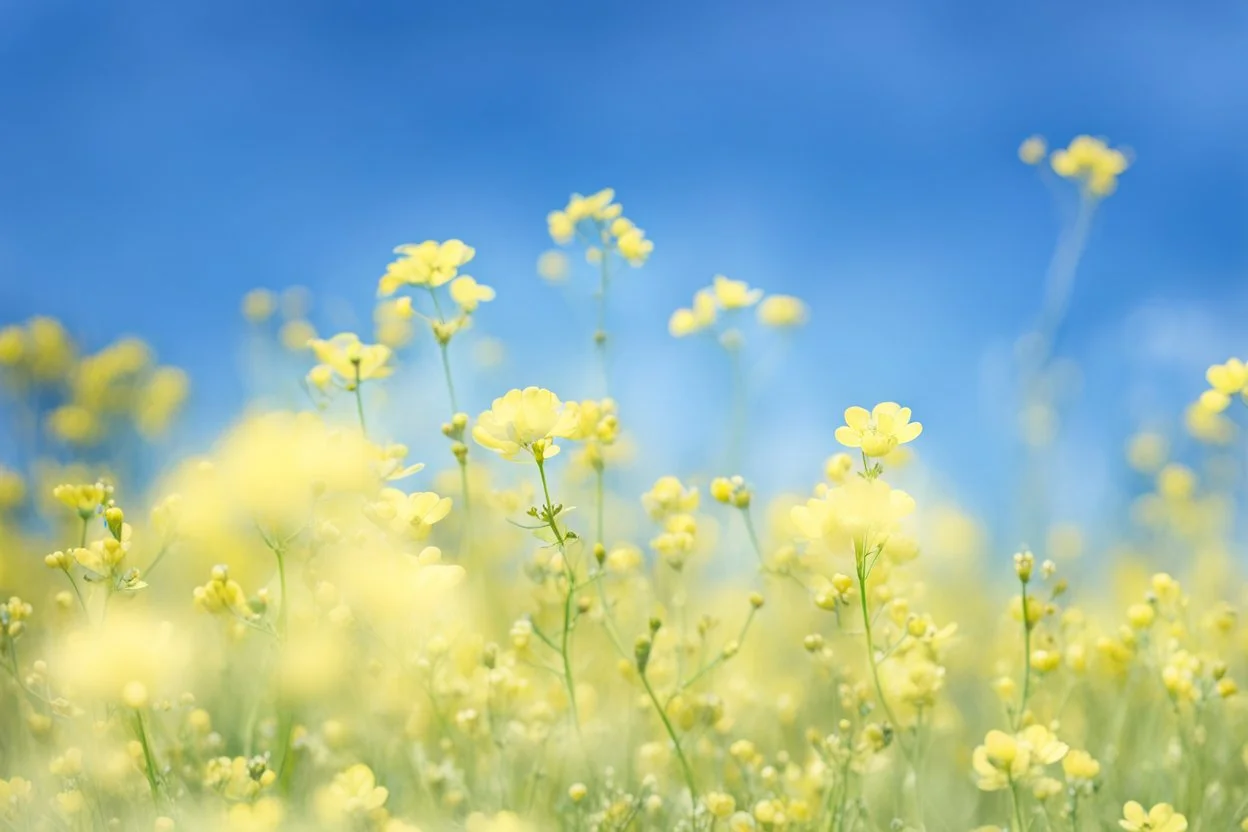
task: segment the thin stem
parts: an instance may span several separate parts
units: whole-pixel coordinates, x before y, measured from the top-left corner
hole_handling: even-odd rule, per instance
[[[859,540],[855,541],[859,596],[869,663],[875,689],[882,708],[896,732],[898,743],[908,760],[910,753],[902,737],[899,724],[885,696],[881,682],[875,654],[871,622],[867,601],[864,543]]]
[[[607,349],[606,310],[606,302],[609,283],[609,251],[604,242],[600,264],[600,284],[597,296],[597,328],[594,334],[595,346],[599,356],[603,388],[603,394],[607,395],[609,388],[609,379]]]
[[[570,654],[570,638],[572,623],[572,611],[576,588],[575,575],[567,558],[565,540],[557,525],[544,468],[544,459],[535,456],[543,491],[545,517],[555,537],[562,557],[567,587],[564,598],[562,631],[559,648],[564,674],[564,678],[575,728],[579,737],[580,731],[580,721]]]
[[[452,414],[459,412],[450,366],[448,344],[439,342],[442,364],[450,402]]]
[[[644,670],[639,673],[641,681],[673,744],[682,768],[683,773],[691,795],[691,802],[696,813],[697,797],[697,788],[692,768],[683,750],[679,739],[663,707],[659,701],[652,687]]]
[[[155,760],[144,725],[141,711],[135,709],[134,714],[136,732],[144,755],[145,771],[154,805],[159,803],[159,786]]]
[[[739,346],[732,346],[727,348],[729,355],[732,383],[732,403],[728,463],[729,471],[739,471],[743,455],[747,423],[747,412],[748,404],[746,386]]]
[[[1012,777],[1009,780],[1009,785],[1011,796],[1011,800],[1013,807],[1014,821],[1016,826],[1017,832],[1024,832],[1025,829],[1021,811],[1021,805],[1017,785]]]
[[[360,370],[360,365],[357,361],[354,366],[355,374],[355,380],[353,388],[356,404],[358,418],[360,425],[362,434],[367,438],[367,430],[364,409],[362,401]]]
[[[79,548],[86,548],[86,543],[87,539],[89,518],[83,515],[81,526]]]
[[[1028,614],[1028,606],[1027,583],[1020,579],[1022,606],[1022,613],[1024,637],[1024,665],[1022,691],[1020,701],[1014,722],[1015,731],[1021,726],[1029,697],[1030,689],[1031,667],[1030,663],[1031,653],[1030,647],[1031,633],[1031,626]]]
[[[71,585],[80,606],[80,607],[90,623],[90,615],[84,598],[78,585],[68,567],[64,567],[63,571]]]
[[[744,520],[750,542],[762,568],[766,570],[766,563],[761,545],[748,506],[740,509]]]

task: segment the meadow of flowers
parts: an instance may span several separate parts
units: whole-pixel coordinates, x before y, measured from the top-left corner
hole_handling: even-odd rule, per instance
[[[1172,437],[1142,432],[1127,443],[1128,463],[1148,480],[1119,546],[1075,559],[1080,536],[1050,523],[1030,550],[989,546],[975,518],[923,504],[903,489],[928,436],[906,402],[829,402],[825,445],[809,449],[824,477],[765,494],[736,470],[670,470],[640,494],[620,486],[638,450],[629,432],[630,402],[610,398],[611,284],[641,278],[654,244],[607,190],[572,199],[546,218],[554,247],[537,264],[546,280],[592,273],[598,390],[549,390],[537,367],[530,388],[501,390],[483,412],[461,412],[465,342],[478,316],[507,314],[508,298],[468,274],[476,252],[460,239],[401,245],[378,283],[373,332],[317,336],[297,297],[257,289],[242,302],[254,339],[282,354],[301,388],[299,408],[251,407],[200,456],[162,458],[160,437],[177,418],[191,382],[133,338],[89,354],[51,317],[0,328],[0,376],[18,456],[0,473],[0,828],[19,830],[587,830],[1129,830],[1248,830],[1248,726],[1238,689],[1248,637],[1237,606],[1246,599],[1232,543],[1234,412],[1248,396],[1248,367],[1234,358],[1209,367],[1208,389],[1183,415],[1202,452],[1180,463],[1167,451]],[[1060,362],[1052,348],[1090,225],[1130,166],[1129,154],[1084,135],[1052,153],[1038,137],[1023,142],[1018,156],[1077,206],[1059,240],[1037,324],[1019,354],[1019,440],[1035,461],[1060,441]],[[667,324],[673,339],[709,337],[737,369],[757,328],[792,329],[819,315],[802,301],[719,275]],[[418,380],[445,412],[437,453],[418,460],[380,428],[412,342],[436,348],[442,372]],[[748,425],[740,374],[724,410],[727,460],[759,425]],[[750,570],[723,569],[726,550],[749,551]]]

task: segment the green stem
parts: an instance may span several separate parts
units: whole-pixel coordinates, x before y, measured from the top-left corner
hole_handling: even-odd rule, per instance
[[[1011,796],[1011,800],[1013,807],[1014,821],[1016,826],[1017,832],[1025,832],[1021,809],[1021,805],[1016,784],[1013,778],[1009,778],[1009,785]]]
[[[62,570],[66,576],[72,587],[81,609],[90,624],[90,615],[84,598],[78,585],[68,567]]]
[[[145,772],[154,805],[159,805],[159,786],[155,760],[144,725],[141,711],[136,709],[134,713],[136,732],[143,751],[145,764]]]
[[[606,302],[609,283],[609,268],[608,247],[604,244],[602,251],[600,274],[600,285],[598,293],[598,309],[597,328],[594,334],[595,345],[599,356],[603,387],[603,394],[607,396],[609,389],[609,376],[607,362]]]
[[[761,545],[748,506],[741,509],[750,542],[762,568],[766,572],[766,563]]]
[[[360,425],[362,434],[367,438],[367,430],[364,409],[362,400],[360,370],[360,366],[357,361],[355,364],[355,382],[353,388],[356,404],[358,418]]]
[[[86,548],[86,543],[88,532],[88,528],[89,518],[84,516],[82,519],[80,534],[79,548]]]
[[[439,342],[440,351],[442,364],[450,402],[452,414],[459,412],[452,376],[449,360],[449,355],[448,344]]]
[[[645,689],[668,735],[672,742],[681,765],[686,782],[690,790],[692,804],[696,813],[697,797],[698,793],[692,768],[683,750],[679,739],[663,707],[659,701],[650,683],[644,670],[642,670],[639,675]]]
[[[535,456],[543,491],[545,516],[557,542],[563,563],[567,587],[564,598],[562,631],[559,649],[571,711],[576,731],[580,735],[580,721],[570,654],[570,638],[572,622],[572,611],[576,588],[575,575],[568,560],[564,538],[557,525],[544,468],[544,460]]]
[[[1027,583],[1020,579],[1022,606],[1022,612],[1024,636],[1024,670],[1021,697],[1017,712],[1015,716],[1015,730],[1021,727],[1030,691],[1030,680],[1031,674],[1030,653],[1031,626],[1028,615],[1028,606]]]
[[[883,691],[876,659],[870,615],[868,611],[865,566],[865,546],[862,541],[855,541],[857,574],[861,613],[862,613],[869,664],[875,689],[882,708],[896,732],[898,743],[908,761],[910,753],[901,735],[901,727],[892,710]]]

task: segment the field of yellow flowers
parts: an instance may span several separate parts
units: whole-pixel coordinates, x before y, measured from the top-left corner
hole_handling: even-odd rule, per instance
[[[598,314],[591,356],[602,362],[600,390],[502,389],[484,413],[461,413],[451,357],[479,312],[507,310],[508,299],[467,274],[476,252],[458,239],[399,246],[379,282],[375,332],[318,337],[291,300],[258,289],[242,305],[257,335],[303,362],[301,408],[252,408],[202,455],[151,468],[152,440],[176,419],[190,382],[134,339],[86,355],[57,321],[42,317],[0,328],[0,374],[22,455],[0,478],[0,828],[7,830],[342,830],[511,832],[976,830],[1248,830],[1248,726],[1235,679],[1244,677],[1248,635],[1236,609],[1246,599],[1226,528],[1231,496],[1217,478],[1168,458],[1166,437],[1143,433],[1128,443],[1128,462],[1155,484],[1134,506],[1144,545],[1095,556],[1107,566],[1096,578],[1071,563],[1072,533],[1051,534],[1043,551],[985,551],[973,518],[928,510],[900,487],[925,438],[920,413],[896,402],[838,403],[826,428],[824,480],[765,495],[734,471],[670,471],[643,493],[624,493],[616,475],[633,454],[628,402],[609,398],[610,285],[645,265],[654,245],[607,190],[573,198],[546,218],[555,247],[538,260],[544,278],[562,278],[573,256],[589,262]],[[1084,135],[1052,153],[1038,136],[1022,144],[1019,158],[1079,201],[1057,247],[1038,324],[1019,370],[1021,439],[1040,457],[1055,440],[1051,345],[1090,224],[1130,165],[1127,153]],[[673,338],[710,337],[737,368],[753,327],[798,328],[813,314],[802,301],[719,275],[668,321]],[[437,346],[443,376],[421,380],[445,405],[441,454],[419,461],[375,426],[407,344],[419,337]],[[1248,396],[1248,367],[1235,358],[1208,369],[1209,389],[1186,411],[1186,430],[1206,445],[1211,467],[1236,436],[1229,409]],[[743,383],[724,414],[732,460],[746,436]],[[731,547],[751,552],[752,570],[725,570],[716,556]]]

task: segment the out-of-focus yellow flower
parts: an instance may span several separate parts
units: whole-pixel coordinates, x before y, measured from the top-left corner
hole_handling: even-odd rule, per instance
[[[1062,761],[1062,767],[1067,779],[1072,780],[1093,781],[1100,773],[1100,764],[1087,751],[1075,749],[1070,751]]]
[[[540,255],[537,262],[537,271],[540,277],[552,283],[561,282],[567,279],[569,270],[569,264],[567,256],[563,252],[556,250],[548,250]]]
[[[277,297],[272,291],[265,289],[255,289],[245,294],[242,303],[242,314],[249,323],[258,324],[266,321],[273,316],[277,308]]]
[[[1204,405],[1203,401],[1199,401],[1186,408],[1184,415],[1185,426],[1190,434],[1200,441],[1215,445],[1226,445],[1233,439],[1236,431],[1234,423],[1219,412],[1210,409]]]
[[[1245,388],[1248,388],[1248,366],[1238,358],[1230,358],[1223,364],[1216,364],[1209,367],[1206,373],[1206,379],[1213,389],[1228,396],[1244,392]]]
[[[755,305],[762,297],[764,292],[760,289],[752,289],[743,281],[733,280],[721,275],[716,275],[713,280],[712,287],[713,295],[716,303],[721,309],[730,310],[745,308]]]
[[[465,314],[474,312],[480,303],[492,301],[496,297],[495,290],[488,286],[476,282],[474,278],[467,276],[461,276],[454,279],[450,285],[450,295],[452,299],[461,309]]]
[[[475,249],[455,238],[441,243],[431,240],[416,244],[406,244],[398,246],[393,251],[401,256],[391,263],[379,283],[379,294],[384,297],[394,294],[404,285],[438,287],[448,283],[458,276],[459,268],[471,261],[475,255]]]
[[[389,793],[386,788],[377,785],[374,773],[366,764],[355,764],[336,775],[332,783],[318,793],[316,804],[317,814],[323,822],[334,823],[354,817],[358,818],[379,817],[378,813],[387,802]]]
[[[796,297],[787,295],[770,295],[763,299],[757,310],[758,320],[765,325],[778,328],[788,328],[800,326],[806,323],[808,316],[808,311],[805,303]]]
[[[913,498],[904,491],[894,489],[881,479],[870,480],[855,476],[838,487],[828,489],[824,495],[792,508],[789,515],[799,534],[806,540],[819,541],[834,551],[854,543],[856,549],[868,550],[887,544],[903,519],[913,513],[915,506]]]
[[[381,490],[377,501],[370,505],[369,513],[397,533],[404,534],[418,540],[427,537],[431,527],[449,514],[452,504],[452,500],[432,492],[422,492],[407,494],[395,488],[386,488]]]
[[[1035,165],[1043,160],[1047,152],[1047,145],[1045,140],[1042,136],[1036,135],[1032,135],[1022,142],[1018,150],[1018,155],[1021,161],[1029,165]]]
[[[697,509],[699,502],[699,494],[696,488],[686,487],[676,476],[663,476],[658,479],[649,491],[642,495],[641,499],[643,506],[652,519],[658,520],[670,514],[691,512]]]
[[[892,402],[883,402],[875,406],[871,412],[861,407],[849,407],[844,414],[846,424],[835,431],[836,440],[846,447],[859,448],[869,457],[882,457],[893,451],[898,445],[913,441],[922,431],[922,423],[910,422],[911,410]]]
[[[1067,148],[1054,151],[1051,156],[1051,164],[1054,171],[1064,178],[1073,179],[1081,182],[1089,194],[1095,197],[1102,197],[1112,193],[1116,189],[1117,178],[1129,167],[1129,161],[1122,151],[1109,148],[1104,140],[1086,135],[1081,135],[1072,140]]]
[[[317,337],[316,328],[309,322],[302,319],[293,319],[284,323],[279,331],[279,339],[283,347],[292,352],[299,352],[308,349],[309,342]]]
[[[1164,437],[1156,433],[1144,431],[1139,433],[1132,437],[1127,446],[1127,458],[1130,465],[1136,470],[1142,473],[1154,473],[1165,463],[1168,450],[1167,443]]]
[[[59,439],[72,445],[90,445],[100,440],[104,432],[103,424],[97,414],[80,405],[70,404],[56,408],[47,416],[47,429]]]
[[[501,454],[506,459],[513,460],[522,449],[540,460],[549,458],[558,453],[559,447],[553,443],[555,439],[568,436],[575,428],[577,416],[575,409],[566,407],[554,393],[543,388],[529,387],[522,390],[514,389],[493,401],[491,409],[480,414],[472,430],[473,439],[483,447]]]
[[[10,325],[0,329],[0,367],[16,367],[22,361],[26,354],[25,334],[21,327],[16,325]]]
[[[308,343],[316,357],[323,365],[328,366],[348,389],[353,389],[357,382],[372,379],[386,378],[394,370],[389,364],[392,353],[389,347],[379,344],[363,344],[354,333],[341,333],[328,340],[314,339]]]
[[[29,320],[26,325],[26,339],[27,361],[30,374],[35,381],[46,383],[62,378],[72,367],[76,351],[73,341],[61,323],[53,318],[38,316]]]
[[[178,367],[156,367],[139,392],[135,406],[135,422],[140,433],[150,438],[163,434],[177,415],[186,399],[189,391],[189,376]]]
[[[1128,832],[1183,832],[1189,827],[1186,818],[1175,811],[1171,805],[1165,803],[1157,804],[1147,811],[1137,801],[1130,801],[1123,806],[1123,819],[1119,821],[1120,827]]]
[[[630,224],[627,228],[617,233],[616,246],[618,252],[631,266],[638,267],[645,263],[653,251],[654,246],[653,242],[645,237],[644,231]]]
[[[676,310],[672,315],[669,321],[669,333],[674,337],[683,337],[703,330],[714,324],[717,316],[717,307],[714,292],[709,289],[702,289],[694,295],[692,308],[684,308]]]

